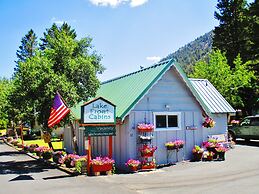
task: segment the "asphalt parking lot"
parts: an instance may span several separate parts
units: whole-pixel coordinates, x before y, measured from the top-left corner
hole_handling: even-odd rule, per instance
[[[132,174],[117,174],[110,176],[89,177],[83,176],[72,177],[67,174],[52,167],[37,163],[31,158],[26,155],[17,153],[13,149],[2,143],[0,145],[0,193],[14,193],[19,192],[19,194],[42,193],[54,194],[78,193],[147,193],[224,193],[250,193],[259,193],[259,142],[252,141],[248,144],[242,141],[238,141],[238,145],[234,149],[227,152],[226,160],[221,162],[182,162],[173,166],[161,168],[151,172],[143,172]]]

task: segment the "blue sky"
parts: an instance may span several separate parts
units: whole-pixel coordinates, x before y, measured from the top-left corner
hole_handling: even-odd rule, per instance
[[[16,52],[20,44],[22,37],[32,28],[40,39],[45,29],[51,27],[53,22],[60,23],[64,21],[68,22],[76,31],[79,38],[90,36],[93,38],[93,44],[98,52],[103,55],[102,64],[108,69],[99,77],[102,81],[116,77],[139,69],[140,65],[146,67],[151,65],[155,62],[153,59],[165,56],[183,46],[203,34],[213,29],[219,23],[214,18],[214,13],[217,0],[201,0],[197,1],[191,0],[72,0],[0,0],[0,21],[1,25],[0,36],[0,77],[11,77],[15,66]]]

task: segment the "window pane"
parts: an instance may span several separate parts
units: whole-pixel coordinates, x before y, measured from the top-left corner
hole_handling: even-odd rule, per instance
[[[178,120],[177,115],[168,115],[168,127],[178,127]]]
[[[166,115],[156,115],[156,128],[166,128]]]

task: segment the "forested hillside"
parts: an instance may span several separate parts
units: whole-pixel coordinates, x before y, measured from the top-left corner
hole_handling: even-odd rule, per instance
[[[213,32],[211,31],[199,37],[193,41],[182,47],[175,52],[170,54],[162,60],[165,60],[170,58],[174,58],[179,62],[186,73],[189,74],[192,72],[194,64],[201,59],[202,59],[206,58],[211,51],[212,49],[212,40]]]

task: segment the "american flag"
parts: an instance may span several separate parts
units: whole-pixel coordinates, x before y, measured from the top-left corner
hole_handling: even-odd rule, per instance
[[[51,128],[55,125],[59,123],[70,111],[67,106],[66,106],[62,100],[60,95],[58,94],[57,93],[54,99],[53,106],[52,105],[50,116],[48,120],[48,127]]]

